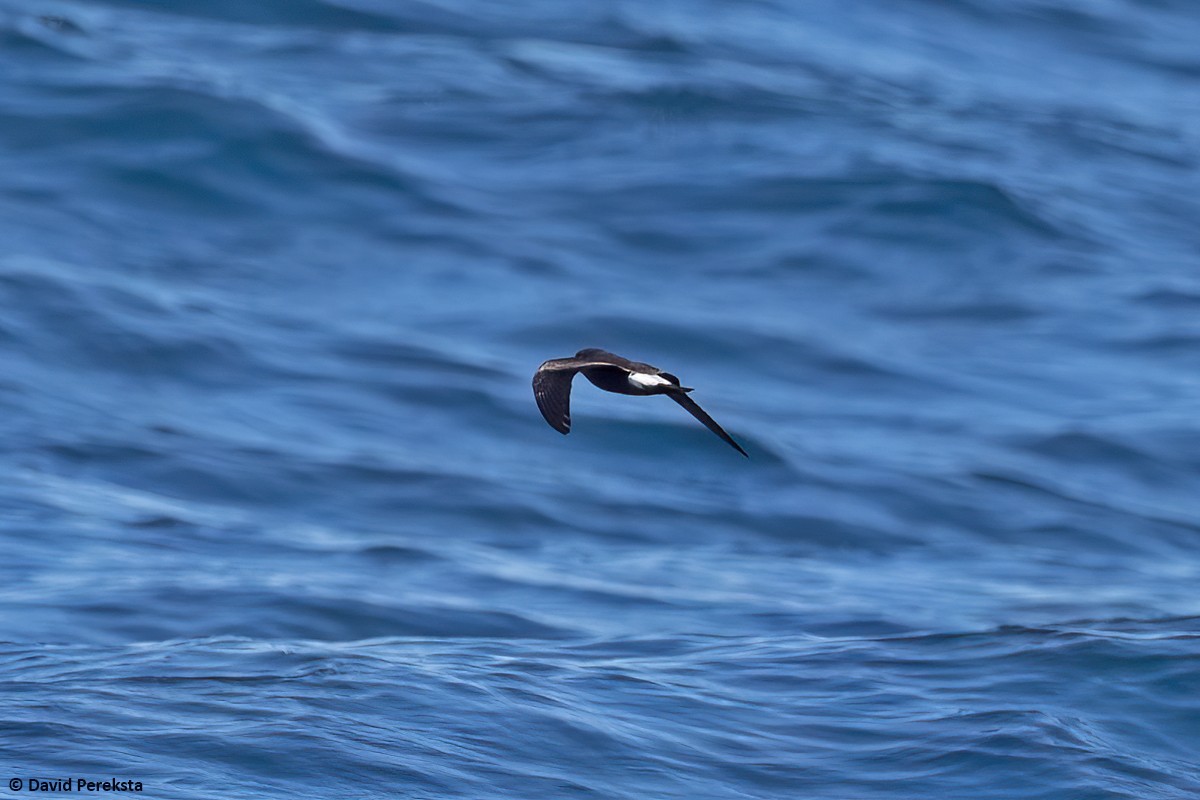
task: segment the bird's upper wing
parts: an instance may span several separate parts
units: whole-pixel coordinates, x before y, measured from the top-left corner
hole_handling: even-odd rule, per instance
[[[686,393],[673,391],[667,395],[680,405],[714,433],[744,456],[749,456],[722,427],[717,423],[694,401]]]
[[[577,361],[581,366],[612,366],[631,371],[654,371],[653,367],[633,361],[604,350],[596,348],[588,348],[578,352],[573,359],[563,359],[559,361]],[[640,367],[648,367],[648,370],[637,369]]]

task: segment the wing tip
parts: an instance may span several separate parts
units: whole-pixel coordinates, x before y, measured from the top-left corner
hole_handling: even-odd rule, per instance
[[[713,433],[748,459],[749,455],[731,436],[686,393],[682,391],[668,392],[668,396],[687,411]]]

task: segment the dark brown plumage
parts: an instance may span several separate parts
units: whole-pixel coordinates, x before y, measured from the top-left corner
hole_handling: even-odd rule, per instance
[[[556,430],[564,434],[570,431],[570,395],[572,380],[575,374],[580,372],[597,387],[610,392],[632,395],[651,395],[666,394],[714,433],[744,456],[749,456],[688,394],[693,389],[681,386],[678,378],[651,365],[632,361],[600,349],[590,348],[579,351],[574,357],[548,360],[539,367],[533,378],[533,389],[538,406],[546,421]]]

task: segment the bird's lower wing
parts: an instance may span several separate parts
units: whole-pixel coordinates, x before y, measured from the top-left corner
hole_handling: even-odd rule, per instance
[[[615,366],[611,359],[623,360],[602,351],[597,351],[602,357],[590,358],[565,358],[548,360],[541,365],[533,377],[533,389],[539,409],[548,423],[556,430],[564,434],[570,432],[570,395],[572,379],[577,372],[586,368]]]
[[[749,456],[724,429],[717,423],[694,401],[688,395],[681,392],[669,392],[668,396],[682,407],[714,433],[744,456]]]
[[[556,430],[564,434],[569,433],[571,424],[570,415],[570,394],[572,380],[577,370],[568,368],[547,368],[545,365],[534,374],[532,385],[538,407],[546,421]]]

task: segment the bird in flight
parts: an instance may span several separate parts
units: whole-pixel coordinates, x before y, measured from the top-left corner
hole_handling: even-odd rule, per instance
[[[694,389],[681,386],[678,378],[651,365],[632,361],[600,349],[588,348],[579,351],[574,357],[554,359],[543,362],[534,375],[532,385],[539,409],[550,426],[566,435],[570,430],[570,393],[573,376],[580,371],[594,385],[605,391],[630,395],[665,395],[680,405],[715,434],[744,456],[749,456],[722,427],[718,425],[688,394]]]

